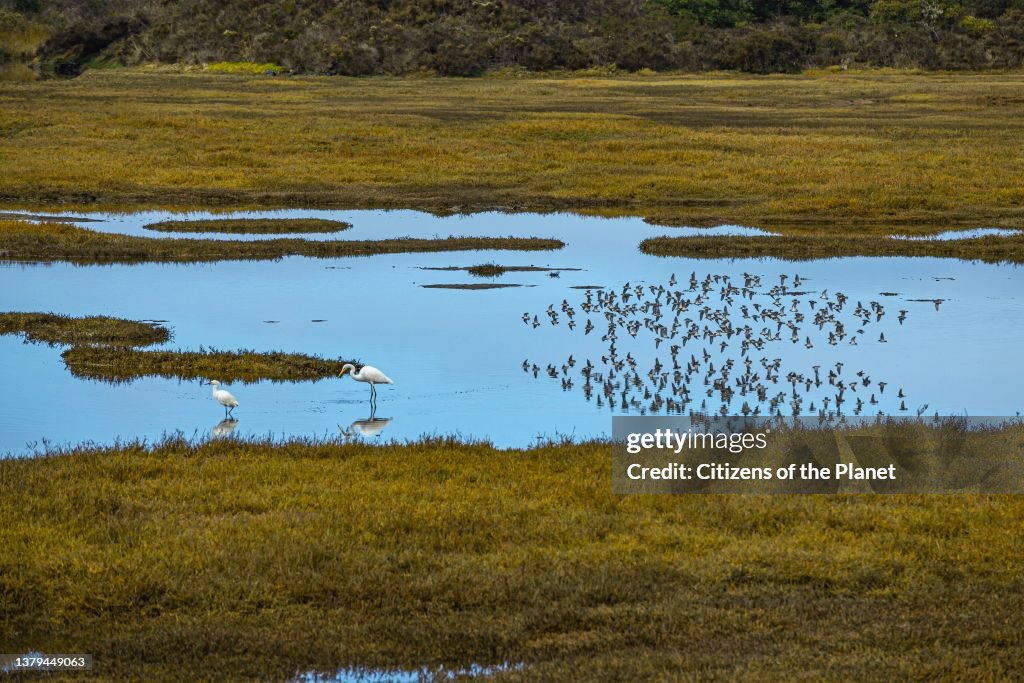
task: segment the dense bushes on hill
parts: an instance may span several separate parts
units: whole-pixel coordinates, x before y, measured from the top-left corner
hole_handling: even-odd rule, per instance
[[[445,75],[476,75],[488,70],[507,68],[542,70],[617,66],[623,69],[738,69],[756,72],[791,71],[809,67],[859,65],[949,69],[1021,66],[1024,61],[1024,0],[475,0],[143,0],[0,0],[0,54],[3,61],[32,61],[43,72],[72,75],[91,62],[141,63],[146,62],[194,63],[239,61],[277,64],[297,72],[357,75],[405,73],[426,70]]]

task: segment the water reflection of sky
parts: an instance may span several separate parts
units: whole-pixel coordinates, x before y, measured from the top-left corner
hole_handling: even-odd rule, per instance
[[[167,320],[175,335],[168,348],[280,350],[358,359],[383,369],[397,384],[381,388],[375,417],[390,421],[373,440],[452,434],[490,440],[502,446],[526,445],[541,437],[602,437],[611,433],[610,411],[585,401],[580,391],[563,392],[558,381],[523,373],[522,361],[559,364],[572,353],[579,359],[601,355],[600,339],[546,324],[535,330],[521,321],[523,312],[542,313],[551,304],[581,301],[586,292],[573,286],[666,282],[670,275],[758,273],[768,282],[799,272],[809,290],[841,290],[854,300],[883,302],[891,313],[873,332],[885,330],[888,344],[865,342],[856,347],[777,345],[789,365],[804,367],[841,361],[905,389],[911,408],[927,403],[929,414],[1013,415],[1024,406],[1018,391],[1024,371],[1014,360],[1024,338],[1024,271],[1018,267],[929,258],[849,258],[797,263],[769,260],[699,260],[651,257],[638,252],[639,241],[650,236],[744,231],[739,228],[696,230],[651,226],[636,218],[609,219],[560,214],[482,214],[441,218],[410,211],[286,211],[234,214],[252,216],[319,217],[350,221],[353,229],[312,239],[378,239],[397,236],[500,235],[555,237],[568,245],[556,252],[473,252],[185,265],[77,266],[62,264],[0,267],[0,309]],[[62,365],[59,348],[25,344],[17,337],[0,337],[4,376],[0,398],[0,452],[25,453],[27,444],[101,442],[174,433],[207,436],[222,421],[224,411],[211,400],[208,385],[149,377],[123,386],[74,379]],[[335,378],[317,382],[229,386],[241,402],[232,435],[343,437],[339,429],[370,417],[367,386]],[[462,271],[422,271],[422,267],[467,266],[485,262],[570,268],[554,279],[544,272],[510,273],[496,281],[535,286],[478,291],[421,288],[422,284],[481,282]],[[88,228],[163,238],[175,235],[142,230],[143,223],[183,216],[152,212],[106,217]],[[895,392],[875,408],[895,412]],[[898,326],[895,311],[909,309],[908,322]],[[938,312],[932,303],[910,299],[945,299]]]
[[[293,679],[291,683],[428,683],[441,681],[490,678],[501,672],[524,670],[523,664],[505,663],[489,666],[475,664],[462,668],[432,667],[423,667],[419,669],[374,669],[346,668],[330,674],[315,672],[308,672]]]

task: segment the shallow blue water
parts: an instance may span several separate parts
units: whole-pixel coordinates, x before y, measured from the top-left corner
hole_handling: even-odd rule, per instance
[[[1015,415],[1024,405],[1019,392],[1024,370],[1015,360],[1024,340],[1024,271],[1018,267],[926,258],[849,258],[797,263],[769,260],[699,260],[651,257],[638,252],[639,241],[650,236],[756,232],[733,227],[704,230],[656,227],[634,218],[607,219],[563,214],[481,214],[440,218],[412,211],[284,211],[235,213],[231,216],[321,217],[350,221],[354,229],[311,239],[377,239],[400,236],[511,235],[559,238],[568,245],[556,252],[474,252],[186,265],[76,266],[64,264],[0,266],[0,309],[167,320],[175,336],[167,348],[278,350],[350,358],[379,367],[397,382],[380,388],[376,417],[391,419],[376,436],[350,437],[379,440],[453,434],[515,447],[558,436],[608,437],[613,410],[586,400],[578,386],[563,392],[560,381],[523,371],[522,363],[560,366],[570,354],[597,363],[606,346],[598,336],[549,324],[543,311],[566,300],[576,308],[587,292],[573,286],[666,283],[670,276],[725,274],[741,282],[743,272],[759,274],[768,287],[782,275],[800,274],[809,298],[821,290],[842,291],[853,301],[881,301],[889,312],[856,346],[778,343],[765,352],[802,372],[839,361],[891,384],[872,409],[900,414],[895,388],[903,388],[910,413],[927,404],[927,414]],[[26,344],[16,337],[0,337],[3,379],[0,389],[0,453],[27,454],[43,446],[147,438],[173,433],[208,437],[224,415],[201,383],[149,378],[118,386],[75,378],[64,368],[58,348]],[[237,424],[220,426],[220,434],[344,438],[339,429],[369,418],[368,386],[334,378],[317,382],[241,384],[226,387],[240,399]],[[422,284],[484,282],[463,272],[421,270],[426,267],[465,266],[488,262],[565,268],[556,279],[544,272],[510,273],[494,281],[529,286],[481,291],[423,289]],[[176,235],[141,230],[142,223],[183,216],[150,211],[128,216],[88,215],[102,220],[85,227],[161,238]],[[666,358],[665,345],[656,351],[641,337],[621,343],[642,363]],[[538,329],[522,322],[526,311],[541,317]],[[909,310],[903,325],[896,320],[896,309]],[[874,342],[883,331],[888,343]]]
[[[914,241],[947,241],[969,239],[992,236],[1001,237],[1019,235],[1022,231],[1002,228],[976,228],[972,229],[955,229],[927,235],[913,235],[915,236],[896,234],[893,238]]]
[[[504,663],[497,665],[487,666],[476,664],[461,668],[433,667],[423,667],[419,669],[370,669],[348,668],[331,673],[309,672],[294,678],[291,683],[429,683],[439,681],[492,678],[496,674],[526,668],[521,664]]]

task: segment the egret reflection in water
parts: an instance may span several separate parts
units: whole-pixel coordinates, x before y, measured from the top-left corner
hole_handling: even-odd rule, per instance
[[[229,417],[224,419],[212,428],[211,431],[212,436],[218,438],[230,436],[235,430],[239,422],[238,418]]]
[[[339,430],[344,437],[346,441],[355,436],[366,438],[379,436],[384,429],[394,420],[390,417],[380,418],[376,417],[376,404],[374,400],[371,400],[371,408],[370,415],[365,419],[353,421],[347,429],[342,425],[338,424]]]
[[[393,418],[379,418],[372,416],[363,420],[357,420],[352,422],[347,429],[343,426],[339,424],[339,430],[347,440],[355,436],[366,438],[379,436],[384,429],[393,421]]]

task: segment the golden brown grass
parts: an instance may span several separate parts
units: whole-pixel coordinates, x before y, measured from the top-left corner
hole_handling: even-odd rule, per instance
[[[1024,235],[1019,234],[948,240],[904,240],[872,235],[842,236],[826,233],[813,235],[797,235],[774,237],[715,236],[711,237],[661,237],[644,240],[640,246],[641,250],[652,255],[718,259],[734,258],[771,257],[793,260],[819,259],[848,256],[922,256],[978,260],[988,262],[1024,262]]]
[[[76,80],[0,85],[0,166],[5,170],[0,200],[12,204],[136,207],[142,205],[407,207],[441,211],[505,208],[646,215],[660,221],[696,224],[726,222],[779,227],[787,231],[890,232],[893,227],[920,232],[960,225],[1020,226],[1024,211],[1024,165],[1016,151],[1024,134],[1020,107],[1024,73],[934,74],[892,72],[822,73],[783,76],[691,75],[461,79],[231,77],[141,69],[89,72]]]
[[[58,222],[34,223],[12,220],[0,220],[0,259],[14,261],[65,261],[78,264],[161,262],[188,262],[274,259],[293,255],[327,258],[403,253],[476,250],[548,250],[561,248],[564,243],[552,239],[500,237],[453,237],[433,239],[403,238],[380,240],[348,240],[316,241],[297,238],[281,238],[251,241],[156,238],[139,237],[97,232]]]
[[[0,334],[22,334],[29,341],[72,346],[61,355],[70,373],[80,377],[110,382],[124,382],[148,376],[184,379],[216,379],[245,382],[314,380],[338,375],[346,363],[357,361],[328,359],[298,353],[241,351],[223,352],[214,349],[142,351],[130,347],[165,343],[171,339],[170,330],[158,324],[101,316],[91,316],[78,318],[48,313],[8,313],[0,313]]]
[[[195,351],[144,351],[122,348],[78,346],[67,350],[61,356],[70,372],[75,376],[111,382],[123,382],[149,376],[184,379],[218,379],[226,381],[256,382],[265,380],[278,381],[305,381],[337,376],[345,364],[354,361],[328,359],[303,354],[279,352],[260,352],[245,350],[227,352],[210,349]]]
[[[169,329],[155,323],[140,322],[104,316],[91,316],[79,318],[49,313],[27,313],[5,312],[0,314],[0,334],[23,334],[27,341],[43,342],[53,345],[69,345],[73,344],[123,346],[144,346],[168,342],[171,336]]]
[[[902,679],[1007,680],[1015,677],[1024,658],[1024,585],[1016,559],[1024,555],[1024,501],[1018,496],[613,496],[609,445],[557,445],[502,452],[486,445],[437,442],[381,447],[293,442],[281,445],[225,440],[196,446],[177,440],[154,447],[80,448],[61,455],[0,462],[0,640],[8,651],[91,652],[97,680],[285,680],[298,671],[341,667],[524,662],[525,670],[498,675],[497,680],[898,680]]]

